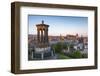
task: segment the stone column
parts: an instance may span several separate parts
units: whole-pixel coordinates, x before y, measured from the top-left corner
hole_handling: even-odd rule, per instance
[[[48,41],[48,28],[47,30],[47,43]]]
[[[48,42],[48,29],[46,29],[45,32],[45,37],[46,39],[45,38],[47,44]]]
[[[43,41],[45,44],[45,30],[42,31],[44,31],[43,34]]]
[[[32,50],[32,58],[31,59],[35,58],[34,57],[34,52]]]
[[[46,43],[46,28],[44,31],[45,36],[44,34],[44,43]]]
[[[44,57],[44,53],[41,53],[41,58],[43,61]]]
[[[37,29],[37,39],[39,43],[40,41],[40,31],[41,30]]]
[[[43,30],[41,30],[41,43],[43,43]]]

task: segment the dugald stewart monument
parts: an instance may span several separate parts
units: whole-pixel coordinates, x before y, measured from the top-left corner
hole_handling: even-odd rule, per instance
[[[34,43],[33,49],[30,51],[29,60],[38,60],[49,59],[53,57],[54,57],[54,53],[49,44],[48,33],[48,31],[49,25],[45,24],[44,23],[43,19],[41,24],[36,24],[37,30],[37,36],[36,43]]]

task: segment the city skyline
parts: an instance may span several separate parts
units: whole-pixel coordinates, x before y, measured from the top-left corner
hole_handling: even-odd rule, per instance
[[[28,26],[29,30],[28,28],[28,34],[37,34],[37,31],[36,24],[41,24],[42,22],[42,20],[44,20],[44,24],[45,24],[49,25],[49,29],[48,34],[51,36],[60,36],[58,35],[66,36],[68,34],[74,35],[79,34],[77,35],[87,36],[88,34],[88,18],[86,17],[77,17],[73,16],[75,17],[71,16],[49,16],[45,15],[47,16],[41,15],[29,15],[28,18]]]

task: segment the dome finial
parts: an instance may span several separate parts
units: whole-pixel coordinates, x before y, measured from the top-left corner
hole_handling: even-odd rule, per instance
[[[42,24],[44,24],[44,20],[42,20]]]

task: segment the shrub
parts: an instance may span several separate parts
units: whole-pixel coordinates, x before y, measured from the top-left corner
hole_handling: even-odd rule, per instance
[[[71,56],[74,58],[82,58],[82,55],[80,51],[78,50],[73,52],[72,52]]]
[[[88,58],[88,54],[82,54],[82,58]]]

